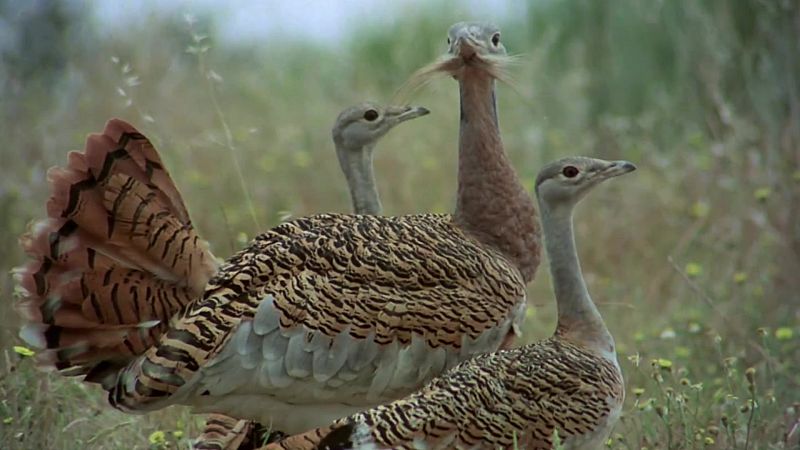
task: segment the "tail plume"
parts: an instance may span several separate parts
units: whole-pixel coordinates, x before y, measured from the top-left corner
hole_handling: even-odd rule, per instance
[[[47,204],[47,218],[34,223],[20,239],[20,244],[32,260],[14,270],[20,295],[15,307],[26,323],[19,335],[30,345],[42,349],[37,358],[44,367],[60,370],[69,375],[86,375],[86,380],[108,384],[118,368],[149,347],[164,330],[170,317],[199,295],[209,278],[217,271],[218,263],[207,244],[194,230],[181,196],[152,144],[132,126],[120,120],[113,119],[107,123],[103,133],[89,136],[83,152],[69,152],[67,166],[50,168],[47,175],[52,194]]]

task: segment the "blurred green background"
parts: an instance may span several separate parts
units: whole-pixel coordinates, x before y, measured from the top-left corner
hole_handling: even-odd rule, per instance
[[[16,240],[30,221],[43,215],[47,195],[46,168],[66,162],[67,151],[81,148],[88,132],[99,131],[110,116],[130,120],[156,144],[182,193],[196,225],[218,256],[229,256],[255,234],[288,217],[331,211],[349,211],[349,197],[333,151],[330,129],[339,110],[364,99],[387,103],[410,74],[444,52],[447,27],[457,21],[491,18],[501,26],[505,47],[520,60],[510,71],[516,86],[499,86],[501,128],[508,153],[529,188],[543,163],[575,153],[635,161],[640,170],[600,189],[580,206],[576,219],[580,253],[591,291],[618,342],[619,356],[629,386],[625,412],[608,445],[612,448],[800,448],[800,99],[800,3],[794,0],[668,1],[532,0],[528,2],[399,2],[391,6],[365,1],[342,2],[353,11],[336,32],[324,32],[320,1],[280,6],[294,19],[270,30],[237,28],[229,9],[209,2],[145,2],[140,9],[112,1],[0,0],[0,256],[5,275],[0,276],[0,438],[4,448],[186,448],[201,421],[178,407],[147,416],[129,416],[109,409],[98,389],[33,370],[30,360],[13,349],[19,324],[12,307],[14,287],[8,270],[24,261]],[[433,114],[399,127],[380,142],[375,166],[386,214],[450,211],[454,204],[458,115],[456,83],[441,78],[408,100],[429,108]],[[525,342],[547,337],[556,317],[545,266],[528,289],[533,307],[525,326]],[[277,8],[279,3],[237,2],[238,16],[248,15],[247,7]]]

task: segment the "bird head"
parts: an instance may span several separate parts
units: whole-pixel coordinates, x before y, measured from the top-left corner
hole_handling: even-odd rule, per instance
[[[505,82],[514,85],[505,70],[514,59],[507,55],[505,47],[501,41],[499,28],[488,23],[466,22],[459,22],[449,28],[447,38],[447,51],[435,61],[417,70],[409,79],[400,90],[399,97],[413,92],[439,76],[448,75],[458,80],[463,80],[468,77],[487,77]]]
[[[634,171],[636,167],[633,163],[626,161],[608,161],[600,159],[585,157],[567,157],[546,165],[540,172],[536,181],[536,192],[542,207],[550,209],[566,206],[571,208],[581,200],[589,190],[608,179]]]
[[[451,26],[448,31],[447,42],[448,47],[441,63],[441,70],[448,73],[457,79],[463,77],[466,70],[475,69],[476,73],[486,73],[497,78],[496,72],[508,58],[505,47],[501,41],[501,34],[499,28],[489,23],[465,22],[460,22]]]
[[[338,147],[350,149],[359,149],[373,144],[395,126],[408,120],[429,114],[430,110],[419,106],[381,106],[371,102],[365,102],[343,110],[338,116],[332,130],[333,139]]]

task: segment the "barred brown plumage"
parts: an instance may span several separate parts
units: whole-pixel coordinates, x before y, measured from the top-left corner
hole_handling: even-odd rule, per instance
[[[332,424],[297,435],[267,446],[263,450],[427,449],[513,449],[551,450],[557,433],[565,449],[595,449],[600,447],[619,416],[624,398],[624,382],[616,357],[613,341],[589,295],[581,274],[572,231],[572,209],[587,191],[604,180],[635,170],[630,162],[575,157],[562,159],[545,167],[536,182],[559,315],[557,329],[552,338],[515,349],[483,354],[460,364],[405,398],[336,420]]]
[[[77,209],[99,220],[76,221],[75,240],[61,240],[49,221],[27,248],[41,267],[56,261],[63,271],[53,273],[53,280],[70,282],[61,272],[82,278],[94,270],[97,259],[121,270],[138,270],[149,283],[143,291],[129,289],[134,312],[120,310],[120,290],[112,276],[102,280],[111,292],[70,285],[69,299],[60,292],[35,290],[37,265],[18,271],[30,301],[22,307],[31,322],[22,336],[54,358],[43,363],[102,384],[112,406],[136,413],[176,404],[193,405],[197,410],[253,419],[282,431],[299,432],[376,404],[407,395],[432,377],[472,356],[498,347],[517,330],[526,306],[525,286],[538,265],[539,239],[534,207],[505,156],[497,125],[492,74],[482,57],[500,51],[482,26],[462,29],[470,43],[452,49],[451,59],[464,61],[457,69],[462,91],[462,130],[459,154],[459,189],[454,216],[425,214],[386,218],[357,215],[322,214],[286,222],[255,238],[249,246],[226,260],[217,272],[215,260],[191,227],[180,198],[150,143],[127,123],[110,121],[103,136],[90,137],[84,154],[72,153],[66,175],[52,177],[53,199],[78,204]],[[122,326],[107,322],[105,313],[90,318],[72,304],[96,304],[126,323]],[[82,163],[94,152],[113,159],[109,167]],[[48,321],[63,312],[66,319],[81,318],[68,328]],[[47,241],[56,235],[57,251],[48,254]],[[61,208],[47,211],[54,220],[61,221]],[[144,187],[127,186],[127,177],[139,181]],[[160,308],[150,307],[160,298],[170,299]],[[51,339],[52,329],[65,340]],[[154,157],[138,157],[136,150]]]
[[[44,349],[37,357],[40,363],[64,370],[71,375],[86,375],[88,381],[104,382],[128,359],[140,354],[155,341],[172,315],[199,295],[218,264],[205,242],[195,232],[180,196],[155,150],[133,127],[121,121],[111,120],[102,135],[89,136],[84,153],[70,152],[67,168],[54,168],[47,172],[53,194],[47,205],[48,218],[33,224],[20,241],[23,248],[34,260],[14,271],[23,296],[14,307],[28,323],[21,330],[22,337],[31,344]]]
[[[280,439],[282,435],[266,429],[259,424],[252,421],[237,419],[219,414],[211,414],[207,419],[202,435],[193,443],[192,449],[197,450],[253,450],[264,444],[264,436],[268,436],[271,441]]]
[[[297,404],[313,404],[318,397],[356,409],[360,398],[376,403],[397,397],[462,358],[499,344],[513,323],[508,314],[524,299],[524,285],[518,272],[501,256],[464,234],[446,215],[387,217],[322,214],[285,223],[256,238],[251,246],[229,259],[206,287],[207,295],[176,318],[158,344],[147,351],[139,365],[131,365],[121,375],[109,398],[117,407],[142,407],[158,400],[191,397],[202,410],[206,390],[213,396],[247,392],[250,373],[240,367],[249,351],[247,340],[258,339],[251,351],[260,353],[279,347],[286,373],[266,375],[261,387],[280,385],[283,377],[296,377],[294,389],[285,389],[283,394]],[[366,363],[368,382],[335,386],[317,385],[310,391],[307,377],[326,382],[339,376],[363,378]],[[322,351],[323,360],[318,365],[312,352],[293,353],[294,346],[343,352],[338,357]],[[404,375],[393,365],[403,356],[421,363]],[[241,339],[243,348],[237,348],[237,325],[252,322],[252,328]],[[213,359],[202,379],[193,378],[198,369]],[[258,320],[261,311],[280,320],[267,323]],[[249,414],[268,423],[269,416],[259,416],[260,405]],[[455,278],[443,278],[442,267],[452,268]],[[372,352],[375,361],[358,362],[365,352]],[[330,358],[336,366],[332,373],[323,366]],[[380,361],[372,346],[383,347]],[[350,374],[342,373],[346,361]],[[351,247],[338,245],[344,239]],[[258,365],[270,364],[269,357]]]

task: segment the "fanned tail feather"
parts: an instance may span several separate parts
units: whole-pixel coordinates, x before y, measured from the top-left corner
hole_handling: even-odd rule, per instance
[[[47,204],[47,218],[34,223],[20,239],[20,244],[32,260],[14,270],[20,298],[14,306],[27,323],[19,334],[29,345],[42,349],[38,354],[39,363],[46,368],[55,368],[68,375],[86,375],[86,380],[109,385],[117,370],[149,347],[166,328],[170,317],[199,295],[209,278],[216,272],[218,264],[205,241],[194,230],[181,196],[150,142],[130,125],[114,118],[107,123],[103,134],[88,136],[84,152],[69,152],[67,167],[54,167],[47,172],[52,194]]]

